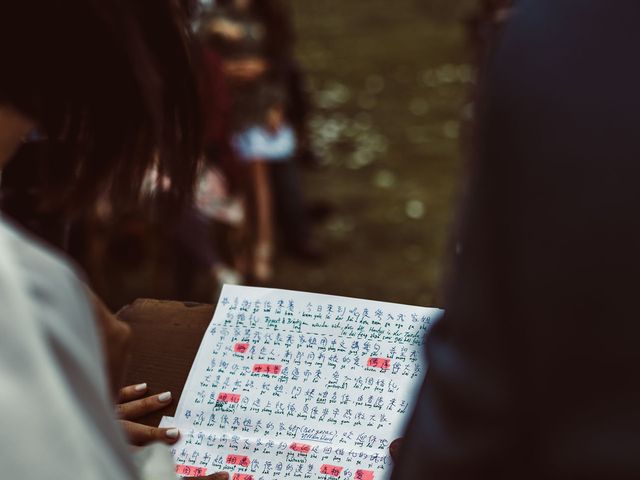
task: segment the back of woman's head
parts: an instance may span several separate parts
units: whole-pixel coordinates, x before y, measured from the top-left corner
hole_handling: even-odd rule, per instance
[[[9,104],[34,120],[41,135],[53,142],[65,145],[70,153],[62,164],[43,162],[53,177],[66,179],[64,189],[50,193],[70,207],[89,203],[108,188],[124,197],[132,198],[137,195],[145,173],[154,164],[161,173],[171,178],[173,192],[180,196],[191,189],[199,147],[199,125],[196,86],[191,69],[186,27],[182,24],[173,0],[30,0],[3,2],[0,8],[0,104]]]

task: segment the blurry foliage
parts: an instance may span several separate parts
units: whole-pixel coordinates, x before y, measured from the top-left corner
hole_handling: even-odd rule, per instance
[[[441,288],[462,163],[460,142],[465,133],[463,118],[469,114],[468,92],[473,80],[462,20],[474,2],[445,0],[292,0],[298,32],[298,56],[307,71],[317,108],[311,122],[315,146],[324,160],[323,169],[305,174],[305,184],[308,198],[332,201],[338,213],[318,231],[329,252],[328,263],[311,267],[283,257],[279,262],[276,286],[424,305],[442,305]]]

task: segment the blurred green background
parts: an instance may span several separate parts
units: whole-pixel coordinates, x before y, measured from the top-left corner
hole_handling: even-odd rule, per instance
[[[280,253],[275,262],[275,287],[427,306],[443,306],[442,284],[448,262],[450,237],[463,171],[464,148],[471,108],[469,102],[474,75],[464,22],[477,0],[291,0],[297,32],[297,56],[304,69],[315,108],[311,120],[313,144],[322,162],[320,167],[302,171],[307,200],[329,202],[335,211],[326,222],[317,225],[316,233],[327,254],[325,262],[307,263]],[[100,292],[114,311],[140,297],[179,299],[173,290],[178,279],[171,274],[176,258],[172,251],[153,238],[153,231],[143,236],[137,251],[126,236],[115,246],[128,254],[117,262],[112,254],[99,272],[105,276]],[[211,303],[217,290],[207,273],[202,271],[193,295],[180,299]]]
[[[278,259],[275,286],[279,287],[438,307],[442,304],[442,281],[447,261],[448,243],[455,210],[463,162],[462,147],[467,130],[465,120],[470,116],[469,91],[474,76],[462,21],[475,2],[446,0],[292,0],[298,34],[298,57],[306,70],[316,106],[312,121],[315,148],[323,160],[322,168],[303,174],[308,199],[330,201],[337,211],[317,232],[328,252],[327,262],[314,266],[284,257]]]

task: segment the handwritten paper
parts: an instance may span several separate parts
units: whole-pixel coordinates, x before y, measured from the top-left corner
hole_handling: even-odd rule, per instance
[[[178,473],[229,471],[236,480],[269,480],[283,478],[321,480],[386,480],[391,462],[388,452],[390,442],[401,436],[426,369],[421,353],[425,334],[432,323],[442,314],[441,310],[289,291],[225,285],[213,318],[197,354],[171,425],[181,429],[181,439],[173,448]]]

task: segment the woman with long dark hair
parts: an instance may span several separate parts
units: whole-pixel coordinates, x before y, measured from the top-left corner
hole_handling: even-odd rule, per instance
[[[46,147],[32,174],[44,205],[70,212],[82,210],[107,193],[120,200],[137,198],[145,173],[152,167],[171,180],[169,192],[176,201],[189,198],[200,147],[195,83],[190,72],[190,61],[185,28],[177,19],[177,5],[169,0],[37,0],[4,2],[0,8],[0,169],[8,163],[24,141],[52,142],[64,148],[65,156],[48,156]],[[119,323],[90,295],[70,261],[40,244],[5,218],[0,216],[0,409],[6,414],[0,422],[0,462],[5,478],[51,478],[134,479],[146,472],[136,463],[115,420],[110,392],[117,389],[126,355],[127,328]],[[175,478],[169,457],[165,458],[168,468],[153,478]]]

